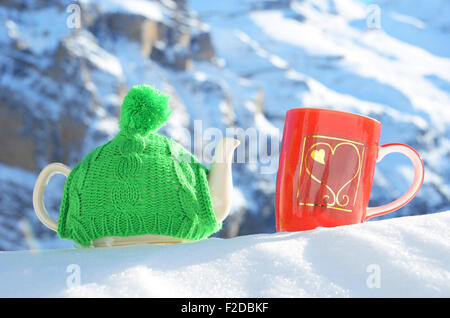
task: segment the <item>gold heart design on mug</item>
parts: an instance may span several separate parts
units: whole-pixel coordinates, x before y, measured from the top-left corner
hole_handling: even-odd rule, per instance
[[[349,204],[350,198],[348,194],[344,194],[342,197],[345,201],[341,203],[341,192],[354,180],[358,177],[361,171],[361,155],[359,149],[353,143],[349,142],[341,142],[333,147],[329,143],[325,142],[318,142],[311,146],[307,152],[304,161],[305,169],[306,171],[314,181],[326,187],[332,196],[332,202],[330,203],[326,202],[325,206],[332,207],[337,205],[340,207],[345,207]],[[318,146],[324,146],[330,150],[329,155],[333,157],[338,149],[343,146],[350,146],[355,152],[358,158],[358,163],[357,168],[355,172],[349,180],[345,180],[344,184],[339,188],[337,192],[333,190],[331,186],[327,184],[311,172],[307,164],[307,160],[309,156],[316,162],[326,166],[329,161],[325,162],[325,157],[326,153],[325,149],[317,149]],[[331,198],[328,194],[323,197],[324,201]],[[355,192],[355,196],[357,195]]]

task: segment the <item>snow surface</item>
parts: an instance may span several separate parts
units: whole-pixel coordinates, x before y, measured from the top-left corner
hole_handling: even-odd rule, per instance
[[[192,243],[177,245],[144,245],[123,247],[4,252],[0,252],[0,297],[98,297],[314,297],[450,297],[450,291],[450,211],[421,216],[412,216],[333,228],[321,228],[306,232],[248,235],[229,239],[214,238]],[[78,276],[81,284],[76,285]]]

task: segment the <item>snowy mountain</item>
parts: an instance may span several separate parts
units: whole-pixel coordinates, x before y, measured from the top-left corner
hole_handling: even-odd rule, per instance
[[[304,232],[248,235],[229,239],[212,238],[198,242],[173,245],[143,245],[107,248],[94,248],[0,252],[0,297],[235,297],[446,297],[450,297],[450,247],[448,239],[448,228],[450,224],[450,211],[430,215],[406,217],[333,228],[323,228]]]
[[[38,172],[49,162],[62,162],[72,167],[94,148],[112,138],[118,131],[117,122],[122,99],[132,85],[145,83],[154,85],[170,96],[174,115],[161,132],[182,143],[208,166],[218,133],[225,135],[229,127],[240,128],[245,142],[254,132],[262,143],[256,147],[240,147],[246,160],[233,165],[235,186],[233,213],[227,220],[218,236],[229,237],[246,234],[274,232],[274,204],[276,171],[285,111],[294,107],[319,107],[349,111],[373,117],[383,124],[382,143],[401,142],[415,147],[423,157],[427,169],[424,185],[416,198],[407,206],[387,217],[432,213],[450,208],[450,19],[450,2],[443,0],[412,3],[405,0],[377,1],[375,6],[356,0],[273,1],[239,0],[215,1],[189,0],[67,1],[45,0],[0,1],[0,250],[26,249],[35,240],[43,247],[67,246],[37,220],[32,207],[32,191]],[[412,168],[407,159],[393,155],[383,160],[378,166],[370,205],[379,205],[395,199],[407,189],[412,179]],[[64,177],[55,177],[49,184],[46,199],[51,215],[57,217]]]

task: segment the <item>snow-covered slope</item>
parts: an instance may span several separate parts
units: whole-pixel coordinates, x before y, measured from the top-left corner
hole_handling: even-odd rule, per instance
[[[334,228],[322,228],[306,232],[251,235],[228,239],[213,238],[198,242],[178,245],[144,245],[123,247],[33,251],[0,252],[0,297],[38,297],[58,296],[69,297],[312,297],[450,297],[450,211],[430,215],[405,217]]]

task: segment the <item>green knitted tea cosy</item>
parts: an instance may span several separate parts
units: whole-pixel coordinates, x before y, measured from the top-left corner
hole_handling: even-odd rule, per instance
[[[168,104],[168,98],[153,87],[142,85],[133,87],[128,93],[123,102],[119,124],[120,131],[113,139],[89,153],[70,173],[65,183],[58,224],[58,235],[62,238],[72,239],[84,247],[99,238],[113,236],[123,237],[148,234],[163,235],[190,240],[203,239],[221,229],[221,224],[217,220],[213,211],[207,179],[208,170],[189,152],[175,141],[155,132],[168,120],[172,112]]]

